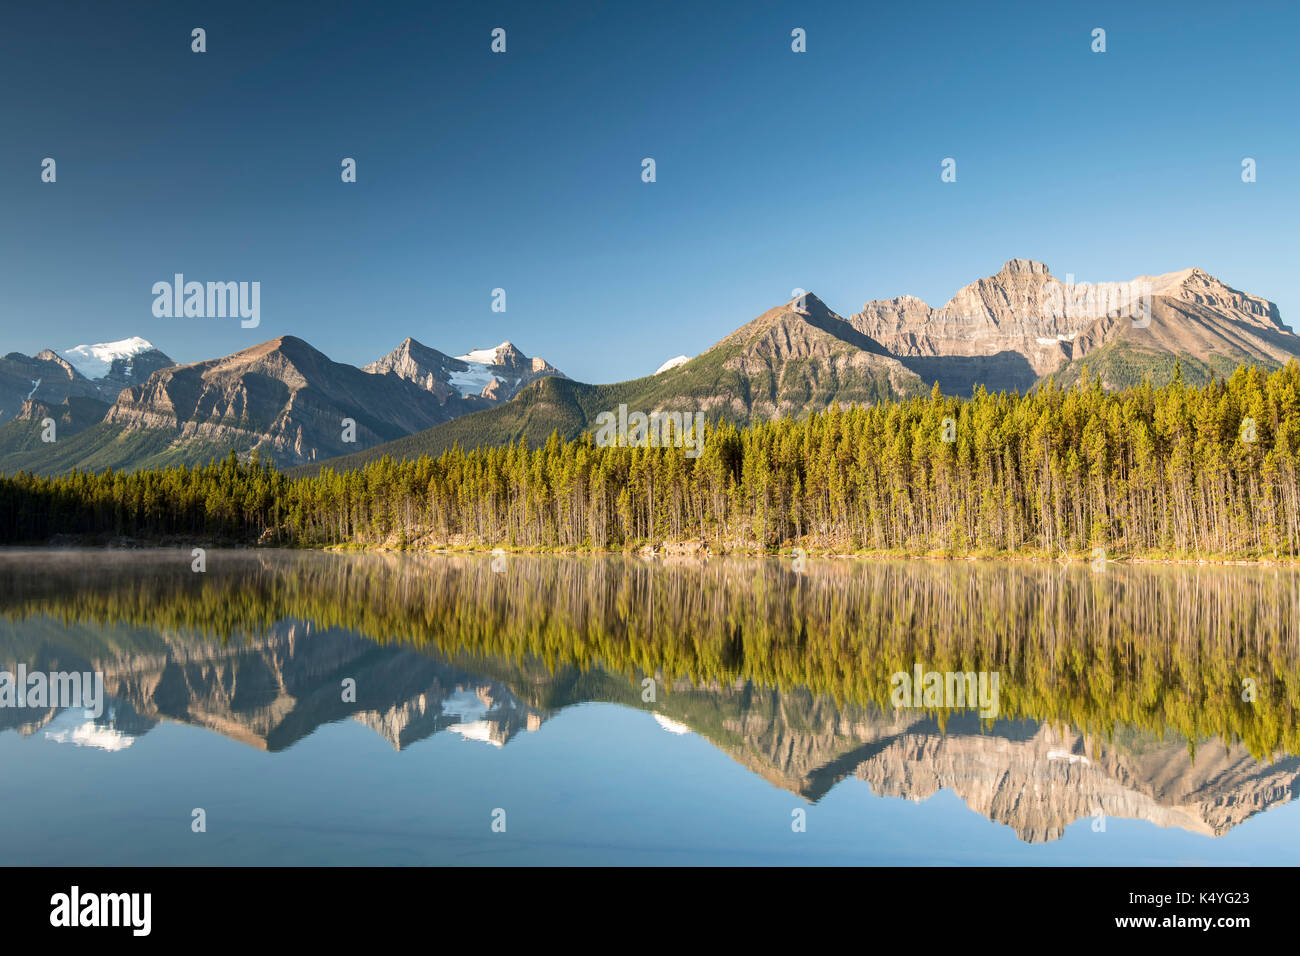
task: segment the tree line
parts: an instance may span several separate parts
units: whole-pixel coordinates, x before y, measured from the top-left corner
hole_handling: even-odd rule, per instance
[[[239,645],[289,620],[351,631],[383,644],[437,653],[467,670],[507,681],[529,705],[548,710],[571,682],[553,679],[574,667],[604,699],[639,701],[644,676],[656,677],[662,700],[694,688],[721,701],[739,686],[805,691],[835,703],[892,715],[891,676],[922,663],[928,671],[999,672],[1000,719],[1044,719],[1112,740],[1131,729],[1183,738],[1192,750],[1207,738],[1243,742],[1257,758],[1300,751],[1300,572],[1228,567],[1210,576],[1191,566],[1115,566],[1100,575],[1085,567],[1036,562],[813,561],[808,574],[793,573],[788,562],[719,559],[692,566],[623,558],[510,556],[503,574],[483,555],[336,555],[283,550],[220,552],[202,575],[191,573],[188,550],[61,565],[60,560],[0,563],[0,620],[41,619],[98,626],[67,629],[55,643],[44,629],[10,628],[0,640],[0,659],[34,661],[62,641],[84,661],[122,658],[116,623],[165,635],[167,642],[194,642],[198,635]],[[717,708],[702,706],[691,717],[702,730]],[[954,712],[926,709],[943,728]],[[159,649],[145,643],[137,652],[157,658]]]
[[[777,551],[797,547],[841,553],[1060,555],[1104,550],[1108,555],[1292,558],[1300,555],[1300,365],[1293,361],[1271,373],[1243,365],[1228,378],[1192,388],[1177,373],[1170,384],[1106,392],[1095,378],[1068,389],[1049,383],[1026,395],[977,391],[969,400],[943,396],[936,387],[929,396],[739,426],[723,421],[705,425],[701,454],[689,458],[681,447],[599,447],[589,433],[568,441],[554,434],[539,448],[519,443],[402,461],[384,458],[357,470],[291,478],[260,461],[230,458],[204,466],[44,477],[22,473],[0,477],[0,541],[41,543],[58,535],[197,538],[297,546],[481,547],[623,550],[689,541],[714,550]]]

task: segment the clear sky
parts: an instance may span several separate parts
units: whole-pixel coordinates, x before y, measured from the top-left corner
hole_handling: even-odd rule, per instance
[[[1299,11],[1295,3],[766,3],[248,3],[7,3],[0,11],[0,354],[143,336],[180,362],[215,357],[281,334],[300,335],[335,359],[362,365],[410,336],[451,354],[508,340],[585,381],[614,381],[647,373],[677,353],[695,354],[801,287],[848,315],[870,299],[913,293],[936,305],[1014,256],[1038,259],[1083,281],[1120,280],[1198,265],[1236,287],[1277,301],[1289,325],[1300,315]],[[151,286],[179,271],[191,280],[261,282],[261,327],[243,330],[235,319],[155,319]],[[358,183],[340,182],[342,158],[357,159]],[[191,53],[191,28],[207,29],[207,53]],[[57,160],[57,183],[40,182],[42,158]],[[957,159],[957,182],[940,182],[943,158]],[[506,29],[506,53],[490,52],[492,28]],[[1257,182],[1241,182],[1242,158],[1257,160]],[[806,29],[807,53],[791,52],[793,28]],[[642,158],[655,158],[657,182],[641,182]],[[490,310],[495,287],[506,289],[506,313]],[[1095,27],[1106,29],[1106,53],[1091,52]]]

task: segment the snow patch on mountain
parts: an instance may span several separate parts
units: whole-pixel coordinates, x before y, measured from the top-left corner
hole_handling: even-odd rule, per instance
[[[462,372],[452,371],[448,373],[449,384],[463,396],[479,396],[495,377],[487,366],[481,363],[472,363],[468,370]]]
[[[448,730],[468,740],[487,743],[497,747],[503,746],[504,741],[494,738],[495,723],[488,718],[491,713],[501,710],[499,704],[486,701],[476,692],[460,687],[456,692],[448,696],[442,703],[441,708],[444,715],[458,717],[459,721],[448,726]]]
[[[504,746],[504,741],[493,738],[494,726],[491,722],[484,720],[449,725],[447,729],[467,740],[486,743],[498,748]]]
[[[654,373],[656,375],[684,364],[690,360],[690,356],[680,355],[665,361]]]
[[[457,356],[460,360],[474,364],[491,365],[501,365],[503,353],[513,348],[512,343],[507,340],[494,348],[488,349],[474,349],[465,355]]]
[[[693,733],[692,729],[688,726],[658,713],[653,713],[654,720],[665,730],[675,735],[684,735]]]
[[[45,737],[56,743],[72,744],[79,747],[89,747],[113,752],[123,750],[132,745],[135,740],[133,736],[93,721],[80,719],[73,708],[58,714],[47,726]]]
[[[489,709],[489,704],[483,700],[473,691],[461,687],[455,692],[447,696],[441,703],[441,710],[444,715],[459,717],[462,721],[469,722],[484,719]]]
[[[135,355],[154,349],[153,344],[138,336],[114,342],[89,345],[80,345],[59,353],[64,359],[86,378],[93,380],[102,378],[108,374],[115,360],[128,360]]]
[[[460,361],[468,363],[471,367],[465,371],[451,371],[448,376],[449,384],[464,396],[479,396],[496,379],[511,387],[518,384],[519,378],[508,378],[495,376],[490,368],[502,366],[506,354],[513,350],[513,344],[507,340],[494,348],[472,350],[466,354],[457,357]]]

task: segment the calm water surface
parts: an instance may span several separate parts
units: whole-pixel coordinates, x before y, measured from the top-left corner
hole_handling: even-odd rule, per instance
[[[206,573],[192,572],[190,552],[0,552],[0,670],[102,672],[108,703],[97,720],[77,708],[0,706],[0,864],[1299,864],[1300,574],[1274,569],[905,562],[812,562],[804,575],[777,561],[721,560],[685,565],[626,558],[511,557],[494,573],[491,558],[208,551]],[[889,677],[922,670],[999,673],[998,716],[990,720],[966,708],[895,708]],[[194,809],[205,811],[207,832],[192,832]]]

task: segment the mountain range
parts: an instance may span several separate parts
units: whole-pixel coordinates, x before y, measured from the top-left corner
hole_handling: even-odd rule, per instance
[[[88,399],[106,406],[111,405],[122,389],[145,382],[154,371],[176,364],[170,358],[142,338],[131,338],[123,341],[93,345],[82,345],[62,352],[46,349],[33,356],[12,352],[0,359],[0,423],[11,421],[20,414],[25,403],[33,401],[51,408],[65,404],[70,399]]]
[[[1256,762],[1242,743],[1204,745],[1194,756],[1184,741],[1128,730],[1106,739],[1047,722],[998,720],[984,727],[976,716],[957,716],[942,727],[926,715],[843,704],[796,687],[779,690],[744,681],[735,686],[696,686],[682,679],[658,703],[647,705],[625,675],[538,661],[513,663],[481,654],[466,662],[396,646],[379,646],[345,628],[316,628],[308,621],[281,621],[241,641],[205,640],[185,630],[129,629],[130,641],[116,647],[99,626],[41,624],[38,644],[17,629],[0,632],[1,659],[25,661],[31,670],[89,669],[102,673],[111,705],[100,719],[90,721],[79,709],[7,708],[0,715],[0,729],[108,751],[125,751],[162,722],[199,726],[264,752],[284,752],[327,724],[350,718],[385,739],[399,752],[439,732],[501,748],[521,733],[543,731],[550,718],[575,705],[600,701],[648,711],[670,734],[694,733],[767,782],[815,804],[850,777],[865,782],[877,796],[919,801],[950,789],[972,810],[1031,844],[1059,840],[1071,823],[1104,814],[1218,838],[1255,815],[1292,801],[1300,790],[1300,758],[1280,753],[1270,764]],[[342,677],[356,680],[357,700],[346,703],[338,691]]]
[[[1197,384],[1246,362],[1274,366],[1297,354],[1300,340],[1282,324],[1276,304],[1234,289],[1196,267],[1158,276],[1141,276],[1126,283],[1062,283],[1040,262],[1013,258],[996,274],[964,287],[939,310],[911,296],[870,302],[848,320],[853,327],[905,361],[925,378],[937,380],[945,391],[958,391],[982,383],[991,391],[1016,388],[1023,391],[1049,375],[1064,383],[1076,380],[1083,363],[1111,389],[1136,384],[1149,375],[1157,386],[1168,380],[1174,359],[1181,361],[1185,380]],[[970,358],[972,376],[948,360],[958,355]]]
[[[541,358],[528,358],[510,342],[455,357],[408,338],[390,353],[360,368],[333,361],[301,339],[284,335],[221,358],[179,365],[141,338],[28,356],[12,352],[0,361],[0,472],[145,467],[256,453],[283,468],[355,467],[386,454],[402,457],[518,441],[541,444],[554,430],[569,438],[593,429],[596,417],[623,404],[636,411],[700,412],[739,423],[804,414],[830,406],[904,399],[938,387],[948,394],[969,395],[974,388],[1027,391],[1051,379],[1068,387],[1086,372],[1108,388],[1169,381],[1177,367],[1189,385],[1226,375],[1243,363],[1275,368],[1300,354],[1300,339],[1283,324],[1276,305],[1196,269],[1095,285],[1059,280],[1042,262],[1012,258],[996,273],[963,287],[940,309],[911,296],[869,302],[846,319],[810,292],[768,310],[693,358],[679,354],[645,377],[611,384],[578,383]],[[47,440],[45,422],[55,422],[55,441]]]
[[[1085,371],[1111,390],[1142,383],[1165,384],[1179,371],[1187,384],[1202,384],[1248,363],[1271,370],[1300,355],[1300,338],[1283,325],[1276,304],[1232,288],[1199,269],[1094,286],[1057,280],[1043,263],[1013,258],[997,273],[966,286],[939,310],[912,296],[870,302],[846,319],[809,292],[764,313],[693,358],[674,357],[646,377],[604,386],[544,378],[522,389],[512,401],[328,463],[338,469],[358,467],[386,455],[401,458],[517,441],[540,445],[553,431],[570,438],[595,428],[597,415],[622,405],[646,412],[697,411],[738,422],[805,414],[831,405],[902,399],[927,392],[935,385],[947,394],[970,395],[973,389],[1026,392],[1052,379],[1063,387],[1076,383]]]
[[[560,371],[542,359],[528,358],[508,341],[455,359],[409,338],[390,353],[362,368],[335,362],[300,338],[285,335],[221,358],[179,365],[142,340],[131,358],[117,358],[99,378],[91,379],[50,349],[32,358],[11,352],[1,367],[5,418],[0,426],[0,469],[55,473],[72,469],[137,468],[175,464],[200,464],[233,450],[242,456],[255,454],[280,466],[308,463],[383,443],[504,402],[542,375],[564,377]],[[45,441],[43,421],[54,420],[54,441]],[[107,352],[108,346],[82,346],[86,353]]]

